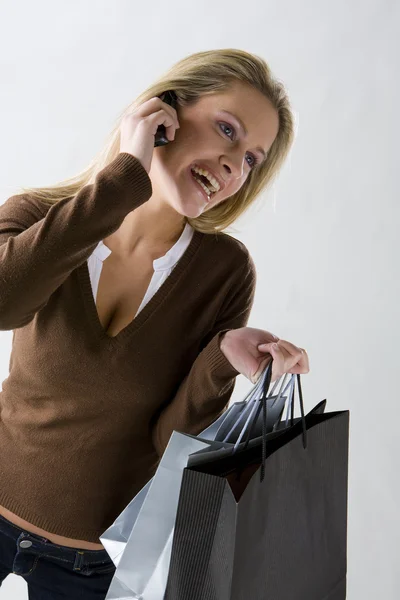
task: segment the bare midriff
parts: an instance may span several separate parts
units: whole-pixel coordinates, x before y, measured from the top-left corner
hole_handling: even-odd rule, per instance
[[[41,536],[58,545],[61,545],[78,549],[95,550],[105,550],[104,546],[100,543],[93,543],[82,540],[69,538],[48,532],[36,526],[31,524],[13,513],[4,507],[0,505],[0,515],[18,527],[31,533]]]

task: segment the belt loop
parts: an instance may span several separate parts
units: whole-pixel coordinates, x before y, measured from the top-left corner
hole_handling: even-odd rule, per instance
[[[84,552],[78,550],[76,553],[75,561],[74,566],[74,570],[81,570],[84,558]]]

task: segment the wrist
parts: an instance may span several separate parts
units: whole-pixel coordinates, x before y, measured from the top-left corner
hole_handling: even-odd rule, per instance
[[[227,330],[229,331],[222,332],[220,335],[219,342],[219,346],[222,353],[226,356],[226,350],[228,346],[229,342],[229,334],[231,330]]]

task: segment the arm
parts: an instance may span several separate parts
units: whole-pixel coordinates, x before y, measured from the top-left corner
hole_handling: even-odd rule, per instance
[[[115,159],[98,173],[94,184],[84,186],[74,197],[60,200],[49,208],[43,203],[23,194],[10,197],[0,208],[0,330],[9,330],[24,326],[32,320],[37,312],[45,306],[52,293],[63,283],[70,273],[88,259],[96,244],[119,228],[127,214],[148,200],[152,193],[151,179],[138,159],[129,153],[120,153]]]
[[[256,276],[255,267],[250,255],[225,301],[224,305],[211,331],[202,342],[200,352],[187,375],[182,382],[175,396],[159,415],[152,429],[152,438],[153,444],[160,459],[166,448],[173,430],[197,435],[207,427],[226,410],[233,392],[236,378],[239,373],[229,362],[221,351],[220,344],[222,337],[226,331],[243,327],[247,325],[254,299]]]

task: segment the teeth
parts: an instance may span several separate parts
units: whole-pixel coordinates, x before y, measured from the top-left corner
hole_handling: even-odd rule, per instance
[[[211,185],[209,186],[211,192],[215,192],[219,191],[220,187],[219,183],[218,182],[213,175],[206,170],[195,166],[191,169],[207,178]]]
[[[199,179],[201,178],[195,177],[196,180],[205,191],[209,199],[213,192]]]

